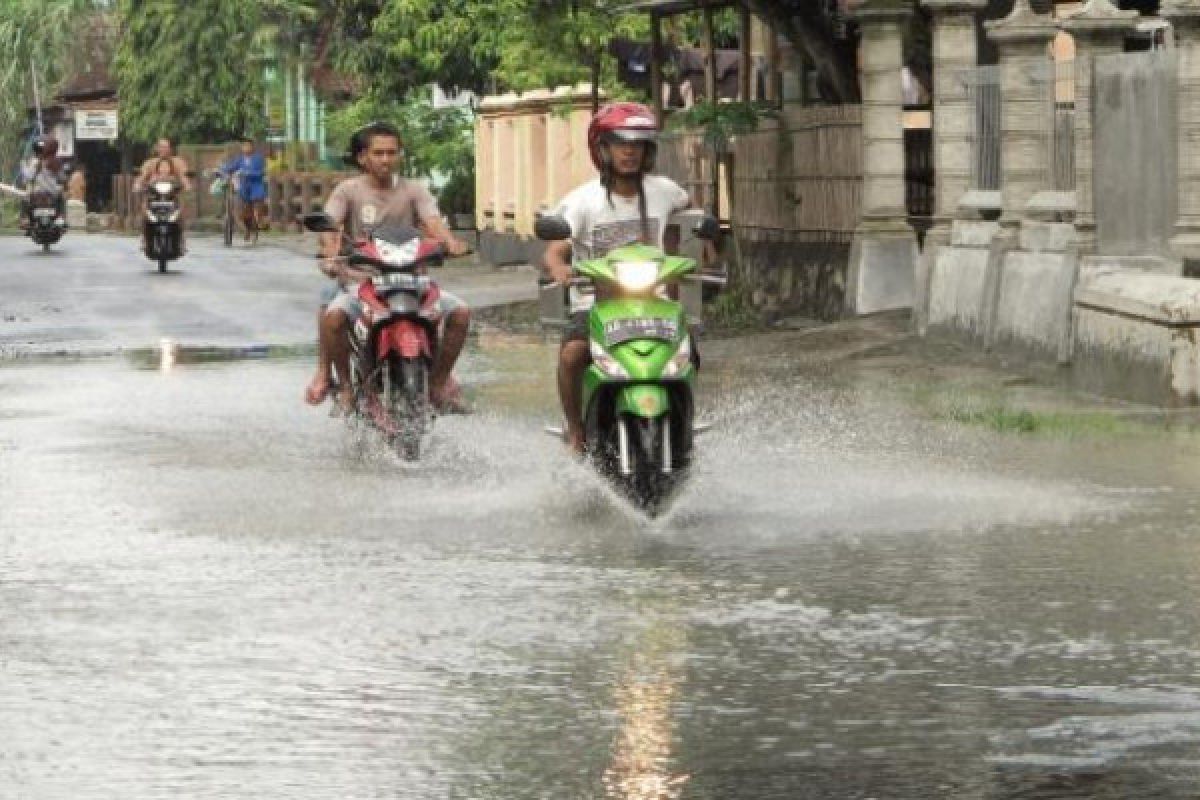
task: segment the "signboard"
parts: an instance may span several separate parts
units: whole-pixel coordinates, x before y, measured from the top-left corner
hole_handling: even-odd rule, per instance
[[[115,140],[118,136],[118,110],[85,110],[81,109],[75,111],[75,139],[80,140]]]

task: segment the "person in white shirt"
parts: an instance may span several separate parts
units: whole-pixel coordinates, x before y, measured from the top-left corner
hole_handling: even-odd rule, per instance
[[[555,213],[569,221],[573,238],[548,244],[544,257],[544,265],[556,282],[569,286],[572,278],[571,258],[586,260],[598,258],[617,247],[640,242],[662,248],[670,214],[691,206],[688,192],[667,177],[653,174],[658,124],[654,111],[639,103],[613,103],[600,108],[589,125],[588,144],[593,163],[599,172],[599,177],[573,190],[563,200]],[[571,320],[563,336],[558,368],[558,388],[566,425],[567,444],[576,454],[586,449],[582,403],[582,377],[590,361],[587,326],[589,303],[572,290]]]

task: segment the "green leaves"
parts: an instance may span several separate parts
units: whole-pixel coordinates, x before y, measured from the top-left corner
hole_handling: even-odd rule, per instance
[[[131,139],[148,142],[162,136],[194,141],[221,141],[245,132],[258,133],[263,128],[263,78],[255,47],[255,34],[267,20],[263,15],[268,8],[294,7],[297,11],[310,4],[279,0],[266,4],[241,0],[192,0],[182,3],[166,0],[119,0],[118,7],[122,22],[122,36],[114,69],[118,79],[123,129]]]
[[[53,96],[63,78],[84,54],[78,46],[80,35],[98,5],[91,0],[42,0],[36,3],[25,0],[0,0],[0,52],[5,55],[0,61],[0,162],[7,166],[15,159],[19,133],[27,122],[27,110],[33,103],[31,68],[36,73],[43,103]]]
[[[698,130],[703,132],[705,143],[718,154],[726,152],[730,138],[736,135],[756,131],[761,119],[777,117],[779,112],[769,104],[741,102],[723,102],[715,103],[703,101],[689,109],[672,113],[668,119],[668,126],[673,129]]]

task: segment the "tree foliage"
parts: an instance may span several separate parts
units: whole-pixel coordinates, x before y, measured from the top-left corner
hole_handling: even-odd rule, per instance
[[[20,133],[27,123],[27,110],[32,103],[32,74],[36,74],[43,101],[51,97],[74,65],[78,50],[72,44],[99,4],[91,0],[43,0],[39,2],[24,0],[0,0],[0,51],[5,57],[0,63],[0,163],[10,165],[17,154]]]
[[[255,57],[256,36],[266,21],[262,4],[240,0],[118,0],[123,34],[116,58],[123,132],[135,141],[149,142],[163,135],[190,141],[218,141],[243,133],[260,133],[263,126],[263,75]]]

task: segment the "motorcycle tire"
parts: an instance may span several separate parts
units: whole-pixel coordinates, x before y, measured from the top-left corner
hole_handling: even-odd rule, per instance
[[[51,248],[51,244],[48,242],[44,242],[42,245],[43,249],[43,253],[49,253]]]
[[[232,211],[227,202],[223,226],[223,242],[226,247],[232,247],[235,229]]]
[[[616,425],[627,425],[632,473],[626,476],[618,474],[622,489],[632,503],[650,517],[657,516],[671,495],[678,478],[678,473],[664,474],[662,468],[663,430],[670,424],[667,415],[652,419],[630,416],[618,418]],[[613,451],[619,454],[619,445],[614,442]],[[614,425],[614,437],[617,436]]]
[[[428,429],[429,415],[429,369],[424,359],[393,356],[389,365],[391,376],[389,397],[386,406],[400,427],[395,443],[401,457],[409,461],[419,460],[423,437]]]

